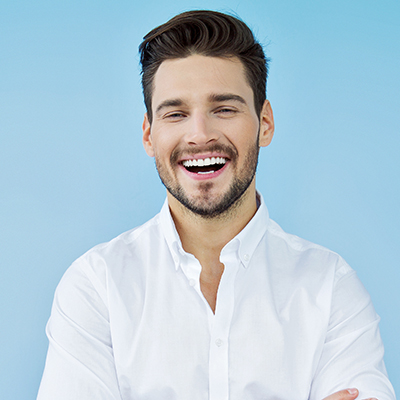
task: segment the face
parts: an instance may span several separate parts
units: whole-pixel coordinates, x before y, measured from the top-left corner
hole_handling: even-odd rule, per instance
[[[255,111],[252,89],[247,82],[242,64],[237,58],[228,59],[193,55],[186,58],[163,61],[154,77],[152,105],[153,119],[151,126],[146,115],[143,125],[143,142],[147,153],[155,158],[157,170],[163,183],[171,195],[189,210],[201,216],[211,218],[222,214],[231,208],[251,186],[255,192],[254,179],[258,158],[259,146],[268,146],[273,134],[273,121],[272,112],[268,100],[264,105],[262,113],[259,117]]]

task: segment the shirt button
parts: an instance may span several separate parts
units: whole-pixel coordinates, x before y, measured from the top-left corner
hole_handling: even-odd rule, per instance
[[[215,342],[215,344],[219,347],[221,347],[223,343],[224,342],[220,339],[216,339]]]
[[[249,261],[249,257],[250,258],[248,254],[245,254],[243,257],[244,261]]]
[[[196,281],[194,279],[190,279],[189,281],[189,285],[193,287],[194,285],[195,287]]]

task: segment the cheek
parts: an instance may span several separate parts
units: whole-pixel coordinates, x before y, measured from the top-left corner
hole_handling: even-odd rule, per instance
[[[171,154],[173,152],[174,148],[172,141],[167,138],[166,135],[162,135],[164,136],[154,137],[153,144],[154,157],[164,163],[170,160]]]
[[[234,128],[234,134],[231,135],[231,142],[235,145],[239,152],[243,151],[247,152],[248,150],[253,148],[256,143],[258,147],[259,125],[251,124],[250,126],[245,124],[241,124]]]

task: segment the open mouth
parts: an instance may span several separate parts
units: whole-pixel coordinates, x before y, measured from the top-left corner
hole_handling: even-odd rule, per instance
[[[186,160],[181,163],[186,169],[188,171],[192,173],[203,174],[210,174],[214,173],[224,167],[227,161],[227,159],[223,157],[209,157],[211,158],[200,159],[196,159]]]

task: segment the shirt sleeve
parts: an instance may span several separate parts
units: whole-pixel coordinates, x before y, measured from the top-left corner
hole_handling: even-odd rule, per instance
[[[74,400],[78,399],[115,400],[121,399],[115,367],[110,330],[107,302],[107,295],[104,285],[82,258],[76,262],[68,269],[57,288],[49,321],[46,330],[49,341],[49,346],[45,368],[37,399],[42,400]]]
[[[358,399],[363,399],[374,397],[380,400],[395,400],[394,390],[388,379],[383,359],[384,350],[379,331],[379,317],[375,311],[368,293],[352,269],[346,264],[337,270],[332,300],[330,320],[322,352],[311,389],[310,400],[322,400],[327,396],[340,390],[355,387],[360,391]]]

